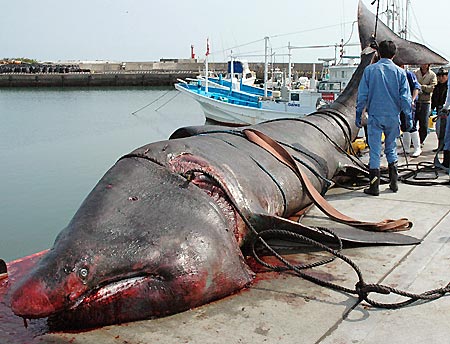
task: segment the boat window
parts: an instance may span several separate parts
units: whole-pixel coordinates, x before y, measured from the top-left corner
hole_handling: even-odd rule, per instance
[[[341,77],[344,78],[345,78],[345,71],[341,71]]]
[[[331,83],[330,86],[330,90],[338,90],[337,84],[335,83]]]
[[[291,101],[299,101],[299,93],[291,93]]]
[[[251,73],[247,73],[246,76],[247,79],[252,78],[252,74]]]
[[[341,87],[339,82],[322,82],[324,83],[319,83],[319,90],[322,91],[336,91],[340,92],[341,91]]]

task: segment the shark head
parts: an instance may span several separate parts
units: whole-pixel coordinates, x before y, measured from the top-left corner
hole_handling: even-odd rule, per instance
[[[44,256],[31,273],[14,287],[11,297],[11,308],[15,314],[25,318],[39,318],[57,315],[71,322],[82,321],[82,327],[101,325],[164,315],[181,311],[230,294],[252,281],[252,274],[245,264],[234,234],[233,222],[219,204],[220,195],[214,195],[215,199],[186,179],[151,161],[134,157],[121,159],[105,175],[88,196],[69,224],[58,236],[52,249]]]

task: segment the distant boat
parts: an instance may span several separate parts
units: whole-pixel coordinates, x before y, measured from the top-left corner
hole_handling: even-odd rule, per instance
[[[283,87],[281,91],[273,91],[269,93],[267,97],[264,97],[264,90],[256,87],[246,88],[244,84],[239,91],[226,86],[226,80],[223,85],[214,83],[206,85],[199,80],[196,84],[181,81],[174,85],[176,89],[196,100],[200,105],[207,119],[224,124],[233,125],[240,125],[255,124],[263,121],[281,118],[298,118],[315,111],[320,104],[321,93],[309,90],[295,89],[294,90]]]
[[[329,103],[333,102],[344,90],[358,66],[352,59],[349,63],[342,63],[330,66],[324,63],[322,75],[322,80],[318,82],[317,90],[322,94],[322,98],[324,102]]]
[[[228,79],[221,76],[217,78],[211,78],[208,69],[208,58],[205,59],[205,76],[201,76],[189,82],[181,80],[175,85],[176,89],[196,100],[200,105],[207,119],[220,123],[230,125],[243,125],[254,124],[269,120],[281,118],[299,118],[315,111],[321,106],[326,104],[323,100],[323,95],[315,89],[305,87],[308,83],[304,79],[300,89],[292,89],[286,85],[286,80],[281,71],[275,71],[272,75],[271,85],[268,76],[267,53],[265,57],[264,89],[244,83],[244,78],[250,77],[250,74],[246,74],[245,70],[237,65],[238,76],[234,72],[235,64],[232,57],[228,67]],[[280,88],[276,90],[268,90],[269,86]],[[281,80],[275,80],[276,75]],[[266,53],[267,49],[267,36],[266,38]]]

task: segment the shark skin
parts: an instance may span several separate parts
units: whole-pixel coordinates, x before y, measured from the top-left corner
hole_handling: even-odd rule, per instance
[[[183,311],[235,293],[252,283],[254,274],[246,263],[242,250],[253,235],[249,223],[257,231],[276,225],[296,227],[286,219],[311,203],[295,173],[266,151],[246,139],[242,129],[206,126],[179,129],[167,140],[146,145],[121,158],[101,179],[84,201],[66,228],[58,235],[53,246],[22,279],[14,282],[9,293],[9,303],[15,315],[28,319],[46,318],[57,328],[86,328],[159,317]],[[375,52],[368,47],[375,17],[360,3],[358,17],[363,53],[361,63],[345,91],[329,108],[318,111],[300,120],[277,120],[250,126],[278,141],[302,166],[315,189],[324,194],[328,188],[327,179],[331,179],[342,165],[359,167],[343,153],[357,133],[354,122],[357,88],[364,69],[373,59]],[[446,60],[423,46],[399,39],[379,24],[376,41],[394,38],[399,49],[409,61],[445,64]],[[392,239],[401,243],[403,235]]]

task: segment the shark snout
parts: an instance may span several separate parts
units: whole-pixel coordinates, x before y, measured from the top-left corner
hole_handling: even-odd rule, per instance
[[[42,281],[36,280],[28,280],[21,284],[18,288],[14,290],[11,296],[11,310],[17,315],[26,318],[37,318],[46,317],[54,313],[59,306],[52,302],[45,285]]]

